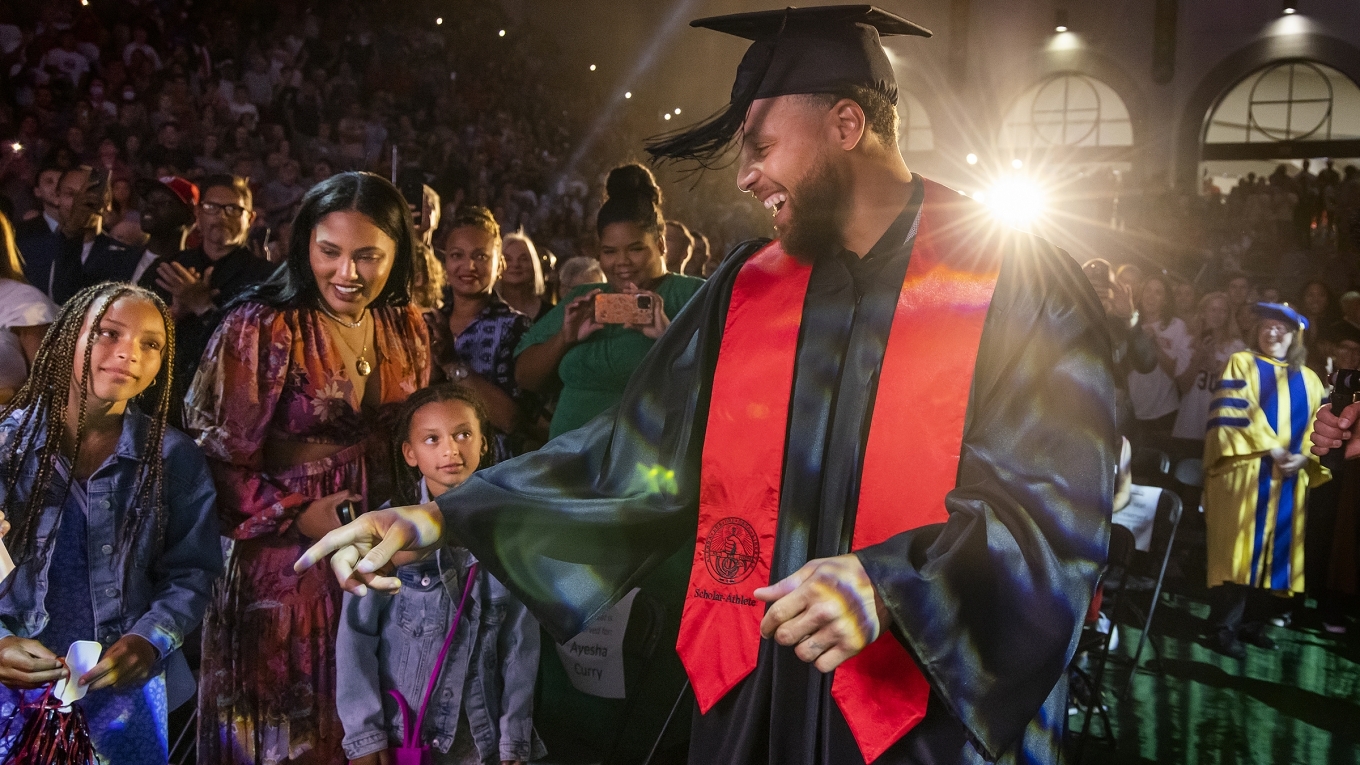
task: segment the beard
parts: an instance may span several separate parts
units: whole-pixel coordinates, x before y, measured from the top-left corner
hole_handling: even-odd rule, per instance
[[[823,254],[839,252],[842,247],[842,231],[848,216],[850,195],[847,182],[830,162],[819,160],[789,193],[789,223],[777,232],[785,252],[801,262],[810,263]]]

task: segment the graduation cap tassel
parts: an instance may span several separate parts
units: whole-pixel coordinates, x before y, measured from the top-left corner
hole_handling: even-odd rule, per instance
[[[720,167],[717,163],[727,152],[740,133],[750,106],[773,61],[778,40],[787,24],[788,14],[786,10],[775,39],[766,44],[761,63],[748,72],[738,72],[746,82],[738,82],[728,106],[693,125],[649,138],[644,146],[654,163],[670,161],[693,161],[702,169],[715,169]]]

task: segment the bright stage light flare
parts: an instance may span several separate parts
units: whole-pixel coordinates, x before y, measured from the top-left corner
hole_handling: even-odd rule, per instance
[[[978,161],[978,156],[974,153],[968,153],[965,158],[967,163],[970,165],[975,165]]]
[[[1026,228],[1034,222],[1043,214],[1045,207],[1045,195],[1042,188],[1030,178],[1016,175],[1003,178],[997,181],[983,198],[995,217],[1008,225],[1018,228]]]

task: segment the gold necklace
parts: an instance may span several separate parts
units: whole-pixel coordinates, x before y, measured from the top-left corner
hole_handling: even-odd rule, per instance
[[[323,313],[336,322],[350,329],[355,329],[361,327],[367,315],[367,308],[363,310],[358,321],[352,323],[347,321],[332,311],[323,299],[319,303]]]
[[[367,377],[372,371],[372,367],[365,357],[367,350],[367,335],[365,331],[361,350],[356,351],[341,332],[334,333],[348,349],[356,355],[355,371],[362,377]],[[358,322],[352,323],[347,322],[332,313],[327,308],[323,307],[323,313],[330,319],[339,325],[352,329],[363,327],[364,320],[367,316],[367,311],[362,315]]]

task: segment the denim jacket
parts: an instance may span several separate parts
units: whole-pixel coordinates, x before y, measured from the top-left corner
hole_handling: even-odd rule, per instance
[[[466,549],[445,547],[434,557],[400,567],[396,573],[403,585],[396,595],[372,591],[362,598],[346,593],[337,640],[337,706],[346,734],[342,744],[348,757],[354,758],[400,744],[404,733],[400,712],[387,690],[398,688],[416,716],[463,589],[465,571],[476,560]],[[532,727],[534,689],[539,655],[539,626],[523,605],[493,577],[480,569],[427,711],[422,740],[440,752],[447,753],[454,739],[461,712],[465,714],[482,761],[529,761],[547,753]]]
[[[157,549],[152,524],[146,524],[130,549],[119,549],[118,531],[132,501],[151,419],[130,403],[123,418],[123,429],[113,454],[87,479],[89,573],[97,635],[91,635],[107,648],[127,633],[139,635],[156,647],[166,673],[171,707],[192,695],[193,681],[180,650],[184,637],[200,623],[214,583],[224,570],[215,505],[216,492],[204,457],[194,442],[180,431],[167,427],[163,444],[164,474],[167,508],[163,548]],[[62,508],[58,505],[64,492],[52,490],[36,530],[34,550],[48,549],[47,555],[18,562],[9,592],[0,600],[0,638],[13,635],[27,638],[42,632],[49,622],[46,601],[52,547],[45,544],[54,535]],[[42,433],[23,461],[16,492],[25,499],[30,494],[37,469],[37,453],[44,439]],[[18,428],[20,416],[17,412],[0,423],[0,448],[6,448]],[[0,476],[17,467],[0,463]],[[0,481],[0,503],[5,502],[4,481]]]

